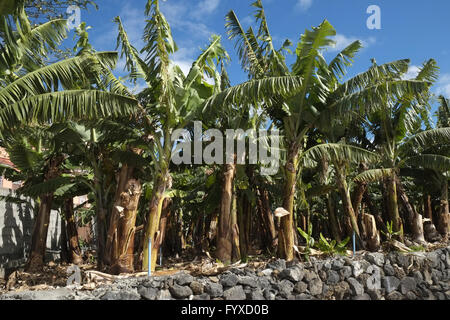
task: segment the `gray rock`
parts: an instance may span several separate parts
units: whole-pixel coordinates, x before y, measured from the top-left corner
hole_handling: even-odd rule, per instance
[[[387,276],[389,277],[385,277],[382,281],[383,286],[386,290],[386,293],[389,294],[394,291],[398,288],[400,284],[400,280],[398,278],[391,276]]]
[[[363,273],[364,273],[364,269],[362,263],[358,261],[354,261],[352,264],[353,276],[354,277],[356,278]]]
[[[304,276],[303,280],[308,283],[314,279],[318,279],[320,277],[314,272],[309,270],[305,270],[304,272]]]
[[[403,295],[399,292],[398,291],[394,291],[390,293],[386,298],[386,300],[404,300],[404,299]]]
[[[123,301],[128,300],[141,300],[141,296],[138,293],[129,291],[109,291],[99,299],[104,300],[119,300]]]
[[[308,284],[305,283],[301,281],[297,283],[296,283],[293,291],[296,293],[301,294],[306,292],[308,288]]]
[[[74,292],[67,288],[60,288],[52,290],[44,291],[32,291],[14,292],[5,294],[0,296],[0,300],[35,300],[39,301],[46,300],[56,301],[67,300],[74,300],[75,296]]]
[[[229,273],[222,276],[220,282],[223,287],[233,287],[237,285],[239,280],[239,279],[236,275],[232,273]]]
[[[345,280],[352,276],[352,267],[350,266],[344,266],[340,271],[340,273],[342,280]]]
[[[326,261],[325,261],[322,267],[323,270],[326,271],[331,270],[332,266],[331,262],[328,260]]]
[[[383,296],[382,297],[381,290],[374,290],[368,289],[367,292],[369,295],[372,301],[373,300],[381,300]]]
[[[415,293],[411,291],[406,294],[406,299],[409,300],[417,300],[417,297]]]
[[[271,300],[271,301],[275,300],[276,296],[276,295],[273,291],[269,289],[265,289],[263,292],[264,298],[267,300]]]
[[[181,286],[189,285],[189,284],[195,280],[191,275],[184,273],[182,273],[178,275],[176,279],[176,283]]]
[[[273,270],[271,269],[266,269],[262,271],[261,270],[261,274],[265,276],[271,276],[273,272]]]
[[[331,270],[329,270],[327,275],[327,279],[326,283],[329,285],[333,285],[338,283],[339,281],[340,283],[340,277],[337,271]]]
[[[450,300],[450,290],[449,290],[445,292],[445,296],[447,300]]]
[[[249,276],[242,276],[244,277],[239,277],[238,284],[240,284],[244,286],[248,286],[253,288],[257,288],[258,286],[257,280],[253,277]]]
[[[166,289],[164,290],[159,291],[157,296],[157,300],[171,300],[173,299],[171,295],[169,290]]]
[[[288,280],[282,280],[277,286],[278,292],[280,296],[284,298],[288,298],[292,293],[294,288],[294,284]]]
[[[304,293],[299,295],[298,295],[294,298],[297,300],[313,300],[313,297],[310,295]]]
[[[205,286],[201,283],[197,281],[193,281],[190,283],[190,287],[194,295],[202,295],[204,292]]]
[[[353,296],[359,296],[364,294],[364,286],[358,282],[355,278],[349,278],[347,281],[349,284],[351,292]]]
[[[177,299],[185,299],[194,294],[190,287],[184,286],[182,286],[175,284],[169,288],[169,290],[173,297]]]
[[[323,290],[323,284],[321,280],[317,278],[312,280],[311,280],[308,285],[308,287],[310,294],[314,296],[321,295]]]
[[[336,271],[339,271],[343,266],[344,268],[345,262],[342,258],[339,258],[335,259],[332,263],[332,269]]]
[[[285,269],[286,269],[286,261],[284,259],[280,259],[280,260],[275,261],[268,264],[267,263],[267,267],[271,269],[280,271],[280,272]]]
[[[242,286],[235,286],[224,291],[223,296],[225,299],[226,300],[233,300],[235,301],[246,300],[246,297],[247,298]]]
[[[363,295],[359,295],[353,298],[353,300],[362,300],[364,301],[371,300],[371,296],[370,298],[369,294],[365,293],[361,294]]]
[[[208,294],[213,298],[220,297],[223,295],[223,289],[222,285],[215,283],[207,283],[205,287],[205,292]]]
[[[285,279],[293,282],[297,282],[302,280],[305,274],[306,273],[298,268],[294,267],[295,268],[291,268],[283,270],[279,275],[280,279]]]
[[[392,265],[390,264],[386,264],[384,267],[384,271],[386,276],[393,276],[395,275],[395,271]]]
[[[412,277],[405,277],[405,278],[401,280],[400,287],[401,293],[405,295],[409,292],[415,290],[417,285],[415,279]]]
[[[155,300],[157,299],[158,291],[156,288],[141,286],[138,290],[138,292],[141,296],[143,298],[146,300]]]
[[[350,292],[350,287],[348,283],[346,282],[341,282],[335,286],[333,290],[336,300],[342,300],[347,297],[347,296]]]
[[[200,295],[198,295],[193,297],[193,300],[204,301],[211,300],[211,298],[208,294],[204,293]]]
[[[412,257],[404,254],[399,253],[397,257],[397,262],[400,267],[404,268],[408,268],[412,263]]]
[[[379,267],[383,267],[385,262],[385,258],[384,254],[380,253],[369,253],[365,255],[365,259],[369,262],[378,266]]]
[[[261,289],[257,289],[255,290],[250,290],[252,291],[248,294],[247,295],[248,300],[258,301],[263,300],[265,300],[263,293]]]
[[[427,261],[428,259],[431,263],[432,268],[437,268],[439,266],[440,262],[440,257],[438,253],[434,252],[429,252],[427,256]]]

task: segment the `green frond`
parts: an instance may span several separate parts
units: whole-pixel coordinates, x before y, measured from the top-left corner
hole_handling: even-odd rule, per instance
[[[362,42],[358,40],[352,43],[340,52],[329,64],[328,69],[333,72],[336,78],[344,77],[346,73],[346,67],[352,66],[353,59],[362,47]]]
[[[445,128],[440,128],[421,132],[408,139],[401,147],[403,149],[412,147],[415,148],[419,148],[426,149],[432,146],[450,144],[450,126]]]
[[[416,80],[421,81],[425,81],[433,83],[438,80],[439,74],[439,68],[436,61],[433,59],[431,59],[426,62],[423,65],[419,73],[416,78]]]
[[[423,98],[423,94],[428,91],[429,85],[427,82],[412,80],[395,80],[378,83],[364,88],[359,91],[344,95],[330,104],[327,114],[322,114],[322,117],[326,117],[325,121],[330,121],[334,118],[346,119],[348,120],[356,114],[370,114],[386,107],[387,103],[392,100],[401,100],[407,95],[419,100]]]
[[[340,162],[344,161],[349,162],[356,164],[363,163],[370,163],[378,160],[380,156],[375,153],[366,150],[355,146],[343,144],[331,144],[322,144],[311,148],[302,154],[301,158],[307,161],[312,160],[316,162],[320,162],[323,158],[328,159],[333,162]]]
[[[6,86],[0,89],[0,109],[32,96],[48,92],[56,88],[60,85],[64,88],[72,88],[83,78],[90,78],[95,72],[95,68],[98,60],[110,64],[115,63],[117,57],[116,53],[110,52],[104,53],[97,53],[93,55],[85,55],[68,59],[49,65],[28,73]]]
[[[125,70],[129,72],[129,76],[133,81],[137,81],[139,79],[145,79],[149,87],[151,87],[148,67],[144,61],[140,58],[138,50],[131,44],[127,33],[124,27],[120,17],[116,17],[114,21],[118,26],[118,33],[116,49],[121,49],[121,53],[120,58],[125,58]]]
[[[214,95],[207,100],[204,105],[204,111],[210,107],[218,108],[229,105],[241,105],[252,104],[256,105],[262,102],[268,103],[276,96],[291,96],[297,93],[302,86],[303,81],[302,77],[287,76],[283,77],[272,77],[256,80],[251,80],[240,85],[234,86]]]
[[[236,39],[235,48],[237,49],[238,57],[245,72],[249,72],[253,77],[260,78],[264,73],[264,69],[257,51],[260,49],[251,27],[247,33],[244,31],[239,20],[234,11],[230,11],[226,16],[226,28],[228,36],[231,41]]]
[[[413,167],[420,167],[434,170],[440,172],[445,172],[450,171],[450,158],[445,156],[432,154],[424,154],[418,156],[409,158],[402,161],[405,165]]]
[[[71,119],[96,119],[104,117],[111,117],[129,114],[137,110],[138,101],[134,99],[126,96],[95,90],[65,90],[67,91],[54,92],[31,96],[0,109],[0,128],[11,127],[15,125],[37,121],[50,123],[54,122],[65,121]]]
[[[394,170],[392,169],[374,169],[372,170],[368,170],[360,174],[354,178],[354,181],[360,183],[376,182],[388,177],[392,177],[393,173],[394,175]]]

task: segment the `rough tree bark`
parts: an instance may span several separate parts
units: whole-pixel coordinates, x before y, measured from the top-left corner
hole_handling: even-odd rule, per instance
[[[398,178],[397,185],[398,194],[407,213],[407,220],[413,236],[413,240],[417,242],[425,242],[422,216],[418,214],[414,208],[410,203],[407,195],[402,185],[400,180]]]
[[[289,212],[290,214],[281,218],[278,243],[278,251],[279,257],[288,261],[292,261],[294,258],[294,235],[293,231],[294,225],[294,202],[297,178],[297,172],[300,148],[296,143],[292,143],[290,146],[285,167],[285,184],[284,191],[283,208]]]
[[[30,254],[25,269],[28,272],[37,272],[43,269],[45,261],[46,243],[53,200],[53,193],[48,193],[40,196],[40,201],[38,214],[35,218],[35,223],[32,236],[32,240]],[[64,156],[57,156],[50,159],[44,178],[44,181],[48,181],[57,177],[60,175],[60,166],[64,160]]]
[[[110,273],[114,274],[129,273],[134,272],[134,241],[136,229],[136,222],[139,200],[142,193],[142,187],[140,181],[133,179],[129,179],[126,185],[120,194],[120,198],[113,208],[113,213],[116,217],[115,225],[109,226],[115,229],[111,232],[113,235]]]
[[[339,164],[335,165],[336,171],[336,175],[338,187],[341,194],[342,199],[345,212],[350,222],[352,230],[356,233],[356,236],[359,247],[362,248],[364,247],[361,238],[360,232],[355,214],[352,203],[349,189],[347,183],[344,171],[343,166]]]
[[[441,235],[445,237],[449,235],[450,231],[450,216],[449,211],[448,188],[448,181],[446,177],[444,177],[444,180],[441,186],[440,211],[438,226],[438,230]]]
[[[388,215],[390,220],[393,224],[393,228],[395,232],[401,232],[400,238],[403,242],[403,228],[402,221],[399,214],[398,203],[397,192],[396,179],[397,181],[395,174],[393,176],[386,178],[386,184],[387,188],[386,193],[387,199]]]
[[[224,167],[221,200],[220,206],[217,239],[216,257],[224,263],[228,263],[232,261],[233,239],[232,211],[233,201],[233,186],[236,173],[236,168],[235,164],[226,164]]]
[[[81,249],[79,245],[79,241],[77,228],[74,215],[74,207],[73,198],[65,199],[64,205],[64,209],[66,221],[66,226],[69,248],[69,258],[71,263],[77,265],[82,264],[83,262]]]
[[[162,207],[164,199],[164,196],[169,178],[168,177],[168,172],[164,172],[160,174],[156,180],[150,205],[150,210],[146,224],[145,231],[143,246],[143,265],[142,270],[149,270],[148,261],[148,253],[149,239],[151,239],[152,246],[151,251],[151,271],[155,271],[158,252],[157,248],[154,244],[158,242],[160,220],[162,211]]]
[[[363,198],[363,197],[367,190],[367,183],[363,182],[358,182],[352,196],[352,205],[355,212],[355,214],[357,221],[359,220],[360,208]],[[368,170],[367,164],[363,163],[362,162],[359,166],[359,173],[361,173]]]

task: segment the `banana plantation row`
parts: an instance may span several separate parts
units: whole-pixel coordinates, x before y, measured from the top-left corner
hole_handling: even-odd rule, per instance
[[[27,266],[27,271],[37,271],[43,268],[49,219],[52,208],[60,211],[66,237],[61,246],[69,261],[76,264],[83,263],[76,225],[94,220],[98,269],[113,273],[125,273],[148,269],[148,260],[154,270],[161,246],[165,256],[174,255],[189,247],[200,252],[212,252],[215,258],[225,263],[244,260],[258,252],[291,260],[297,255],[307,255],[314,239],[319,239],[319,247],[327,253],[344,252],[350,236],[356,235],[357,249],[377,251],[383,241],[420,243],[448,236],[450,220],[448,198],[450,155],[450,100],[432,95],[431,87],[438,79],[438,64],[432,59],[425,62],[415,79],[404,79],[411,63],[408,58],[379,65],[374,59],[368,70],[351,78],[346,75],[363,44],[358,40],[351,44],[330,61],[325,60],[324,52],[334,45],[335,28],[327,21],[305,31],[295,46],[288,39],[280,49],[274,46],[261,0],[253,2],[256,28],[244,30],[235,12],[226,14],[225,26],[229,40],[233,41],[243,70],[248,76],[247,82],[232,87],[226,68],[230,60],[219,36],[212,35],[186,76],[170,57],[177,49],[170,27],[160,9],[158,0],[149,0],[145,8],[148,24],[142,26],[144,47],[138,49],[131,43],[121,19],[117,16],[117,52],[98,52],[90,44],[86,24],[81,24],[76,31],[78,40],[72,56],[52,62],[47,57],[58,57],[60,44],[66,36],[65,19],[55,19],[32,25],[24,8],[27,1],[7,1],[1,8],[0,37],[0,143],[7,151],[14,166],[3,168],[5,178],[23,183],[18,193],[35,201],[35,224]],[[175,129],[194,130],[194,121],[202,121],[204,129],[280,129],[282,162],[278,174],[269,177],[261,173],[262,164],[176,165],[172,162],[173,150],[181,140],[171,141]],[[125,61],[126,81],[116,78],[113,72],[119,57]],[[74,208],[73,197],[88,195],[88,203]],[[135,84],[146,86],[139,94],[133,94],[129,88]],[[437,115],[431,114],[432,105],[438,105]],[[21,201],[11,197],[7,201]]]

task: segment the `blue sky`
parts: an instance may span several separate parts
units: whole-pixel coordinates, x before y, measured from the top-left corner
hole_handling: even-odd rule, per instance
[[[355,40],[362,40],[365,46],[355,60],[354,66],[349,69],[349,75],[354,75],[367,69],[370,65],[370,59],[375,58],[379,64],[398,59],[411,58],[410,76],[414,76],[421,64],[431,58],[436,59],[441,69],[440,79],[433,89],[435,93],[450,96],[450,20],[448,16],[450,9],[450,1],[444,0],[421,1],[415,0],[262,0],[265,7],[270,29],[276,45],[280,46],[287,38],[296,44],[301,34],[308,28],[319,25],[324,19],[328,19],[337,31],[337,47],[326,54],[326,58],[331,59],[341,49]],[[234,10],[245,28],[252,25],[254,8],[250,6],[253,0],[167,0],[161,2],[162,10],[171,25],[179,50],[173,57],[174,61],[181,66],[183,70],[188,70],[191,63],[198,56],[201,47],[206,45],[211,34],[218,34],[222,36],[224,45],[232,59],[228,67],[232,83],[236,84],[246,80],[246,76],[242,73],[234,48],[234,43],[227,39],[224,26],[225,16],[230,10]],[[117,27],[112,21],[115,16],[120,15],[131,38],[139,50],[142,46],[141,35],[145,24],[144,9],[147,0],[98,0],[99,10],[92,9],[88,12],[82,12],[82,20],[92,27],[91,34],[91,41],[97,51],[115,50]],[[370,15],[366,12],[369,5],[378,5],[381,10],[381,30],[368,30],[366,22]]]

